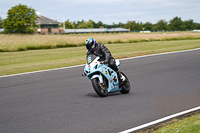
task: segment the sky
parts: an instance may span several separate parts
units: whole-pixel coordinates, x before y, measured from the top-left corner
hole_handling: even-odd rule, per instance
[[[105,24],[114,24],[112,23],[118,24],[119,22],[126,23],[129,21],[133,21],[145,23],[148,22],[155,24],[160,20],[163,19],[168,22],[176,16],[180,17],[183,21],[191,19],[195,22],[200,23],[200,0],[0,0],[0,17],[3,19],[7,18],[7,14],[8,10],[15,6],[20,4],[25,5],[34,9],[42,15],[57,21],[61,22],[65,21],[69,19],[70,22],[76,21],[83,21],[81,20],[87,21],[92,20],[96,22],[101,21]]]

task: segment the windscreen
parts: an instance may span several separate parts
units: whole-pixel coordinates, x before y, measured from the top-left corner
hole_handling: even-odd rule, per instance
[[[93,54],[90,54],[87,58],[87,64],[89,65],[97,56]]]

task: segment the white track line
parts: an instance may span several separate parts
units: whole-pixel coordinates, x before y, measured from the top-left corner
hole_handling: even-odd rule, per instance
[[[165,117],[151,122],[144,124],[140,126],[129,129],[124,131],[118,133],[129,133],[139,130],[146,128],[159,123],[172,119],[185,114],[195,111],[200,110],[200,106],[192,109],[191,109],[178,113]]]
[[[23,75],[27,74],[31,74],[35,73],[44,72],[52,71],[65,69],[78,67],[86,65],[84,64],[75,66],[67,67],[53,69],[43,70],[30,72],[24,73],[14,74],[10,75],[0,76],[0,78],[8,77],[15,76]],[[134,57],[121,59],[119,60],[124,60],[135,59],[139,58],[148,57],[160,55],[163,55],[176,53],[187,52],[191,51],[200,50],[200,48],[196,48],[198,49],[185,50],[181,51],[170,52],[164,53],[155,54],[140,56]]]
[[[200,50],[200,48],[196,48],[196,49],[185,50],[181,51],[167,52],[165,53],[153,54],[141,56],[133,57],[121,59],[119,60],[124,60],[135,59],[139,58],[148,57],[160,55],[163,55],[177,53],[188,52],[193,51]]]
[[[24,73],[14,74],[10,75],[0,76],[0,78],[7,77],[16,76],[23,75],[36,73],[43,72],[53,71],[58,70],[66,69],[70,68],[74,68],[82,66],[84,66],[84,64],[75,66],[67,67],[59,68],[53,69],[43,70],[30,72]]]

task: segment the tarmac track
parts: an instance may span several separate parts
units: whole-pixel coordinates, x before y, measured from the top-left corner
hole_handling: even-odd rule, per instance
[[[126,130],[161,118],[179,112],[196,107],[200,105],[200,50],[193,51],[177,53],[138,58],[121,61],[121,69],[128,77],[131,83],[131,91],[129,94],[113,93],[105,98],[100,98],[94,91],[90,82],[86,77],[82,77],[83,67],[78,67],[59,70],[36,73],[14,76],[0,78],[0,133],[114,133]]]

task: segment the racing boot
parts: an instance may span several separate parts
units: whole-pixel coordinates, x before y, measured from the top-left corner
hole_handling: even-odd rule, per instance
[[[121,88],[121,87],[125,81],[126,80],[125,76],[123,76],[120,72],[119,70],[117,73],[119,81],[119,88]]]

